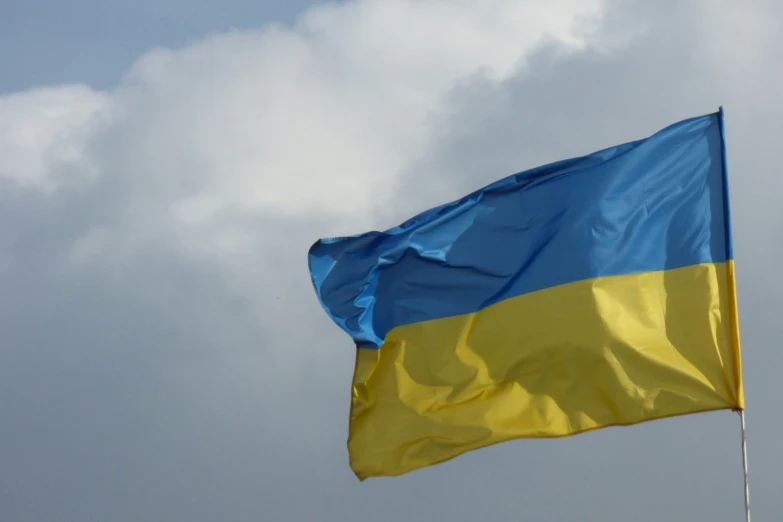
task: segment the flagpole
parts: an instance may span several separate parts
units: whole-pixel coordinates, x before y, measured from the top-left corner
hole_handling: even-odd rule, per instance
[[[741,421],[742,448],[745,492],[745,504],[746,522],[751,522],[749,504],[749,489],[746,442],[746,429],[744,409],[740,409],[739,413]]]

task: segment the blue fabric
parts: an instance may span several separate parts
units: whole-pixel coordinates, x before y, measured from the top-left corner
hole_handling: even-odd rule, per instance
[[[388,231],[319,240],[309,250],[309,265],[314,288],[327,314],[363,348],[379,347],[388,331],[398,326],[472,312],[521,294],[588,278],[672,269],[701,263],[725,261],[731,257],[725,174],[722,116],[722,112],[678,122],[648,138],[512,175],[454,202],[427,211]]]

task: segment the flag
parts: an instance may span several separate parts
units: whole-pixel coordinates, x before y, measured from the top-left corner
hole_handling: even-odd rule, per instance
[[[596,429],[707,411],[744,408],[726,165],[723,110],[678,122],[647,138],[514,174],[455,201],[424,212],[387,231],[318,240],[308,252],[310,274],[318,299],[331,319],[351,337],[356,347],[348,436],[350,464],[358,478],[398,475],[448,460],[466,452],[511,439],[561,437]]]

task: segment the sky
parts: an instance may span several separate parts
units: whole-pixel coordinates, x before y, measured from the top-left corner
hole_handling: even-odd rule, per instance
[[[346,436],[354,347],[319,307],[308,277],[306,251],[317,238],[389,228],[418,212],[521,170],[642,137],[684,118],[725,108],[747,414],[751,510],[756,520],[773,520],[783,509],[779,410],[782,322],[777,318],[783,286],[774,269],[783,252],[779,139],[783,5],[771,0],[659,0],[361,0],[325,3],[228,0],[222,4],[176,0],[6,2],[0,4],[0,465],[0,506],[4,520],[329,521],[535,520],[736,521],[745,515],[738,415],[716,412],[603,430],[559,440],[520,440],[489,447],[401,477],[357,480],[348,466]]]

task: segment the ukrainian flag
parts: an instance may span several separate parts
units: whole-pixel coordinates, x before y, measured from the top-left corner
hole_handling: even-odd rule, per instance
[[[726,170],[723,110],[680,122],[644,139],[512,175],[452,203],[431,209],[390,230],[317,241],[309,251],[309,266],[316,293],[328,315],[352,337],[357,347],[348,442],[351,467],[359,478],[397,475],[447,460],[474,449],[512,439],[568,436],[590,430],[712,410],[744,408]]]

